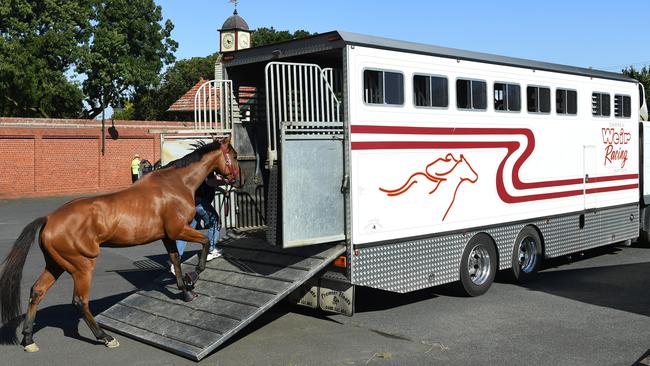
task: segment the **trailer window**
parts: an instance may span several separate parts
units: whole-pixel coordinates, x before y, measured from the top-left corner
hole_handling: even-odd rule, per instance
[[[400,73],[383,71],[369,70],[364,70],[364,102],[371,104],[376,104],[403,105],[404,100],[403,83],[403,75]]]
[[[448,107],[448,80],[444,77],[420,75],[414,75],[413,79],[414,97],[414,102],[416,106],[427,107]]]
[[[556,89],[556,114],[577,115],[577,91],[573,90],[563,89]]]
[[[614,104],[614,111],[615,117],[624,118],[631,118],[631,97],[627,95],[615,95]]]
[[[494,83],[494,106],[495,110],[502,111],[521,111],[521,105],[520,86],[516,84]]]
[[[607,93],[603,93],[593,92],[592,95],[592,112],[593,116],[610,116],[610,95]]]
[[[531,86],[527,86],[527,108],[528,112],[535,113],[550,113],[550,88],[545,87]]]
[[[460,109],[464,109],[485,110],[487,107],[487,88],[486,81],[459,79],[456,82],[457,106]]]

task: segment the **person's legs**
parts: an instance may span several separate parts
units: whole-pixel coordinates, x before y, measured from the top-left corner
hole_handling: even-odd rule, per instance
[[[199,217],[203,220],[205,225],[208,229],[208,237],[210,245],[209,253],[219,253],[215,251],[216,247],[216,243],[219,237],[220,226],[220,222],[219,217],[216,211],[213,206],[209,203],[202,202],[198,204],[196,210]]]
[[[179,258],[179,262],[182,262],[182,256],[186,247],[187,242],[184,240],[176,240],[176,244]],[[198,221],[194,217],[190,225],[191,227],[196,228]],[[174,274],[174,269],[172,264],[170,271]]]

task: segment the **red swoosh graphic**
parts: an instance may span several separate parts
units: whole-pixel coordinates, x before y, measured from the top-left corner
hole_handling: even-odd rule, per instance
[[[457,135],[461,136],[474,135],[492,135],[503,136],[522,135],[526,137],[527,145],[520,157],[515,161],[511,179],[515,189],[520,190],[539,188],[558,187],[583,183],[583,178],[533,182],[522,182],[519,176],[520,168],[533,152],[535,145],[535,139],[531,130],[522,128],[451,128],[429,127],[383,126],[361,125],[354,125],[350,127],[352,133],[365,134],[399,134],[422,135]],[[519,141],[455,141],[451,142],[419,141],[387,141],[385,142],[352,142],[352,150],[397,149],[449,149],[472,148],[507,148],[506,155],[499,165],[497,172],[497,191],[500,198],[507,203],[515,203],[583,195],[583,189],[516,196],[512,196],[506,191],[504,183],[504,172],[505,163],[520,146]],[[639,188],[637,183],[632,184],[609,187],[587,189],[584,193],[588,194]],[[595,177],[589,179],[589,183],[634,179],[638,179],[638,174]]]

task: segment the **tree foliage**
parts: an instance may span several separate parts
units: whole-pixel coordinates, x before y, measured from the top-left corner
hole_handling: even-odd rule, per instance
[[[632,66],[622,70],[623,74],[635,79],[643,85],[646,92],[646,104],[650,106],[650,68],[647,66],[642,67],[639,71]]]
[[[10,0],[0,2],[0,114],[5,116],[84,117],[92,118],[101,112],[102,106],[114,104],[128,93],[157,83],[159,74],[164,64],[173,62],[176,43],[169,37],[173,26],[169,21],[161,25],[162,18],[161,9],[151,0]],[[76,81],[85,77],[83,82]]]
[[[90,7],[88,2],[80,1],[41,1],[13,0],[0,2],[0,113],[4,115],[27,116],[55,116],[68,117],[77,115],[82,109],[82,94],[77,83],[69,81],[66,74],[84,51],[81,46],[88,43],[91,35],[89,19]]]
[[[173,62],[175,58],[173,54],[178,44],[169,37],[174,26],[168,19],[164,26],[159,25],[162,20],[162,9],[151,0],[96,0],[93,5],[93,19],[97,20],[93,27],[93,42],[79,64],[78,70],[88,76],[83,82],[83,90],[89,107],[86,111],[87,117],[93,118],[107,106],[123,98],[128,92],[146,88],[158,82],[158,76],[164,65]]]
[[[166,70],[162,76],[162,82],[156,87],[147,89],[143,89],[133,95],[132,102],[134,107],[133,110],[132,119],[152,120],[175,119],[175,116],[166,112],[169,106],[173,103],[198,82],[202,78],[210,81],[214,76],[214,65],[217,58],[217,53],[206,57],[196,57],[186,60],[180,60]]]
[[[254,47],[286,41],[294,39],[307,37],[311,35],[315,35],[317,33],[311,33],[307,31],[303,30],[297,30],[292,33],[288,30],[282,31],[278,31],[273,28],[275,27],[265,28],[267,27],[262,27],[253,31],[251,36],[252,40],[252,46]]]

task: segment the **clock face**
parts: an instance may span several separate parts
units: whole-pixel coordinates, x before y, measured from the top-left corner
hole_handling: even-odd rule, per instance
[[[222,35],[222,50],[225,51],[229,51],[234,49],[234,35],[230,33],[229,33]]]
[[[249,34],[245,33],[239,33],[239,38],[238,36],[239,42],[238,41],[240,50],[241,49],[248,48],[250,47],[250,38]]]

